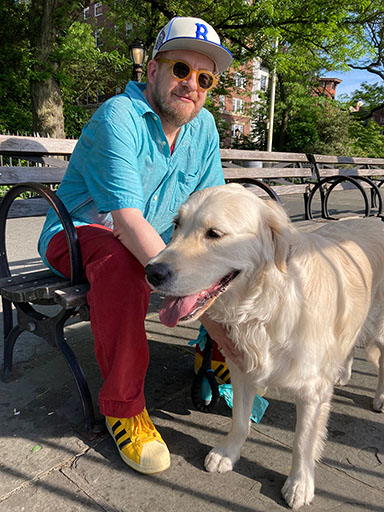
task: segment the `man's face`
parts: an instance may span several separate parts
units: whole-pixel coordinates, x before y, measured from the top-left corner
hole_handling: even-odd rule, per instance
[[[163,119],[174,126],[179,127],[187,123],[191,120],[199,113],[205,102],[207,93],[198,88],[196,73],[192,73],[186,80],[179,81],[172,76],[172,64],[163,62],[156,62],[157,67],[152,84],[151,96],[154,109],[160,116]],[[214,72],[214,64],[212,60],[204,55],[193,51],[185,51],[176,50],[158,53],[159,57],[163,57],[174,60],[181,60],[187,63],[195,70],[205,70]]]

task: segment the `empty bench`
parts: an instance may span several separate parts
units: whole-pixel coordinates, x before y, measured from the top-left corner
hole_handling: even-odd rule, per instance
[[[304,201],[303,205],[306,220],[309,218],[307,210],[308,206],[308,198],[314,183],[313,167],[307,155],[303,153],[269,152],[265,151],[221,149],[221,157],[226,183],[237,182],[247,185],[254,185],[253,192],[259,196],[269,196],[277,200],[284,195],[301,194]]]
[[[312,189],[308,198],[309,206],[309,218],[311,218],[310,208],[310,204],[314,195],[318,190],[321,196],[322,218],[331,219],[328,207],[330,195],[334,191],[338,191],[356,189],[360,191],[364,202],[365,217],[371,215],[371,207],[378,208],[376,213],[379,217],[382,213],[383,203],[380,188],[384,180],[384,158],[376,158],[343,156],[312,154],[307,157],[313,165],[313,169],[316,177],[316,184]]]

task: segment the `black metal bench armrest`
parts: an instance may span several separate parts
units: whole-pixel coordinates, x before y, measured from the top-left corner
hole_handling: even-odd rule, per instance
[[[225,180],[226,184],[232,183],[247,184],[253,185],[258,187],[265,191],[271,198],[281,204],[281,201],[277,193],[267,184],[255,178],[245,177],[243,178],[226,178]]]
[[[84,282],[83,276],[81,252],[77,233],[70,216],[64,204],[56,194],[46,186],[38,183],[26,182],[13,186],[5,195],[1,201],[0,206],[0,277],[6,277],[11,276],[6,249],[6,239],[5,235],[6,229],[6,223],[9,209],[16,198],[24,192],[33,192],[47,200],[58,216],[64,229],[68,245],[71,269],[71,276],[70,281],[72,286]]]
[[[307,213],[308,219],[313,219],[311,208],[313,198],[316,192],[320,189],[320,192],[325,184],[329,184],[330,186],[321,199],[322,203],[322,216],[325,218],[331,219],[328,213],[328,199],[332,191],[338,185],[343,182],[348,182],[354,185],[360,192],[362,194],[365,206],[365,215],[367,218],[370,214],[370,208],[368,198],[364,189],[360,182],[362,181],[368,184],[376,192],[379,202],[378,215],[381,215],[383,205],[381,195],[379,189],[375,183],[367,177],[355,176],[354,177],[342,175],[335,176],[320,178],[309,194],[307,205]]]

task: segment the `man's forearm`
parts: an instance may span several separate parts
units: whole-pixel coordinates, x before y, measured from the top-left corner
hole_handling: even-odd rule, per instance
[[[165,244],[154,228],[144,218],[140,210],[131,208],[116,210],[112,212],[114,224],[114,234],[123,244],[144,266],[164,248]]]

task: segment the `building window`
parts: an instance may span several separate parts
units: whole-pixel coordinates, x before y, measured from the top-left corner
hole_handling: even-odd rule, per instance
[[[102,2],[98,2],[94,4],[94,16],[100,16],[102,13]]]
[[[102,38],[102,29],[96,29],[94,33],[95,45],[96,47],[100,47],[103,45]]]
[[[267,90],[267,75],[261,75],[260,78],[260,90],[265,91]]]
[[[234,83],[235,87],[243,89],[245,89],[246,81],[245,77],[242,74],[238,73],[234,73],[233,76]]]
[[[89,19],[90,15],[90,9],[91,8],[87,7],[83,9],[83,19],[85,20]]]
[[[233,124],[231,127],[232,138],[238,139],[243,133],[244,129],[243,125],[237,124]]]
[[[233,112],[238,113],[243,113],[244,109],[244,100],[237,98],[233,97],[235,98],[232,98],[232,107]]]

